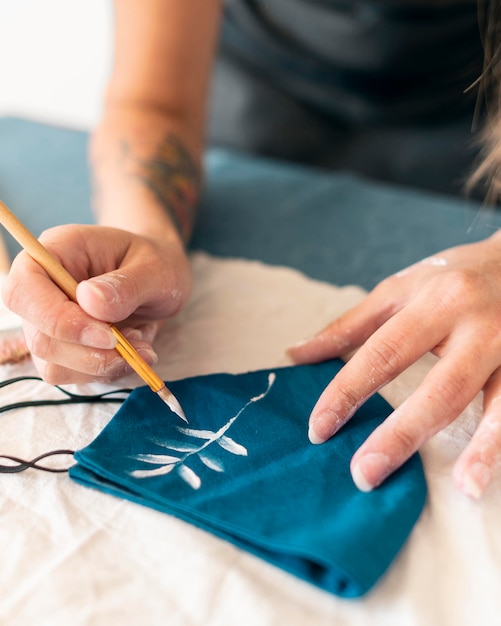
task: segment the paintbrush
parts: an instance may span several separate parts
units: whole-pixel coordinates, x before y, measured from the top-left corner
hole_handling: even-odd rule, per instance
[[[10,258],[0,229],[0,364],[15,363],[22,361],[30,355],[24,337],[21,318],[8,309],[3,302],[1,295],[2,288],[11,264]]]
[[[21,246],[46,272],[54,282],[72,301],[77,302],[76,295],[77,282],[67,271],[43,246],[7,207],[4,203],[0,200],[0,222],[5,228]],[[168,405],[170,409],[182,419],[187,422],[185,415],[178,400],[161,379],[139,354],[133,346],[114,325],[109,325],[117,341],[115,349],[151,389]]]

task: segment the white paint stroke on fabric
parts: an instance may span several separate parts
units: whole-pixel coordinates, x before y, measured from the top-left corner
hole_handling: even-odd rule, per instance
[[[252,404],[264,399],[272,387],[276,379],[276,374],[272,372],[268,376],[268,384],[266,390],[260,394],[251,398],[241,409],[220,428],[215,431],[177,426],[176,429],[184,436],[204,441],[200,443],[185,441],[180,442],[173,440],[151,439],[152,443],[180,455],[166,454],[139,454],[133,457],[137,461],[156,465],[157,467],[150,469],[135,469],[130,474],[135,478],[142,479],[169,474],[174,470],[192,489],[199,489],[203,483],[199,475],[185,463],[192,457],[197,457],[205,466],[213,471],[221,473],[225,471],[224,463],[220,460],[214,447],[214,443],[227,452],[239,456],[248,456],[248,451],[244,446],[225,434],[245,410]]]

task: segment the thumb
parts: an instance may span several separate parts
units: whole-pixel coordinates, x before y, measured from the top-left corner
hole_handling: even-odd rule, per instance
[[[138,284],[131,278],[121,272],[114,271],[80,282],[77,288],[77,300],[82,309],[94,318],[112,323],[121,321],[129,317],[143,302],[140,301],[141,291]]]

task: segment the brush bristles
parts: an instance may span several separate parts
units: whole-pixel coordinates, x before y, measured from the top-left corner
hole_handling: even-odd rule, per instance
[[[184,421],[188,424],[188,421],[181,406],[179,402],[172,392],[164,386],[156,392],[158,396],[162,399],[164,403],[168,405],[170,409]]]

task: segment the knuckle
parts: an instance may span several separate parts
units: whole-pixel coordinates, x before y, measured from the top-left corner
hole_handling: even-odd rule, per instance
[[[52,341],[48,336],[39,330],[35,330],[34,332],[30,333],[29,340],[29,344],[30,352],[35,356],[44,361],[48,361],[51,349]]]
[[[89,369],[95,377],[100,379],[109,378],[111,374],[114,364],[120,364],[120,359],[116,358],[108,359],[105,353],[98,351],[92,351],[91,356],[90,354],[91,361]]]
[[[373,293],[385,293],[393,290],[394,286],[399,280],[398,274],[390,274],[382,279],[375,287],[373,290]]]
[[[175,315],[180,312],[187,302],[191,292],[192,281],[191,276],[186,280],[179,279],[172,281],[172,277],[164,282],[163,296],[165,300],[167,300],[169,304],[168,306],[170,315]]]
[[[468,382],[466,377],[458,374],[454,376],[449,376],[441,381],[434,390],[433,394],[441,409],[440,414],[447,415],[451,413],[458,413],[463,409],[465,402],[465,398],[468,388]]]
[[[396,443],[400,451],[403,451],[406,455],[414,452],[417,447],[415,438],[412,432],[405,428],[403,424],[398,424],[398,423],[393,426],[392,433],[392,437]]]
[[[114,350],[93,350],[87,353],[82,370],[89,376],[96,380],[107,381],[111,381],[130,372],[130,367],[124,359]]]
[[[402,348],[398,341],[391,339],[386,339],[382,340],[378,340],[378,342],[371,346],[370,355],[372,367],[377,371],[387,374],[391,374],[398,371],[402,368],[403,359],[401,355]]]
[[[191,264],[176,270],[173,265],[168,264],[163,266],[158,280],[159,294],[164,306],[168,309],[168,315],[174,315],[182,309],[188,300],[190,296],[193,284],[193,270]]]
[[[49,336],[58,340],[71,341],[75,340],[75,328],[77,328],[77,323],[70,317],[68,315],[64,307],[57,307],[62,311],[47,316],[47,320],[43,329],[47,334]]]
[[[478,274],[470,270],[462,269],[454,269],[439,276],[440,282],[438,288],[440,291],[440,302],[448,308],[456,309],[459,307],[464,307],[465,297],[469,300],[476,287],[478,279]]]
[[[52,306],[46,309],[41,319],[40,326],[42,332],[52,339],[71,342],[78,341],[83,324],[80,318],[81,313],[74,304],[66,301],[56,303]]]
[[[344,386],[336,395],[336,404],[342,407],[356,407],[360,405],[361,401],[362,394],[358,392],[352,385]]]
[[[184,307],[188,300],[189,294],[188,290],[174,290],[171,295],[171,300],[172,304],[171,309],[171,314],[175,315],[181,311]]]

